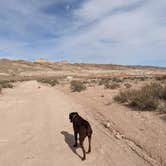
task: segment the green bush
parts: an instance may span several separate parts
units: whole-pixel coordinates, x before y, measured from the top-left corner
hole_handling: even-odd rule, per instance
[[[83,82],[74,80],[74,82],[73,80],[70,84],[70,88],[72,91],[73,92],[80,92],[86,89],[86,87]]]

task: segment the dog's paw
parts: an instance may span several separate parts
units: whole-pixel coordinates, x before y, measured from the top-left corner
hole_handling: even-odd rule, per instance
[[[84,161],[85,159],[85,157],[84,157],[80,160]]]
[[[88,151],[86,153],[88,154],[92,151]]]

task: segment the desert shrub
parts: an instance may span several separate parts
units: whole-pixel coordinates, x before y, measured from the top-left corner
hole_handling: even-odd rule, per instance
[[[155,78],[157,81],[161,81],[166,80],[166,75],[162,75],[164,76],[158,76]]]
[[[166,86],[164,86],[161,90],[161,97],[160,95],[161,99],[166,100]]]
[[[123,78],[118,77],[114,77],[113,76],[112,81],[118,83],[123,82]]]
[[[141,81],[145,81],[146,77],[139,77],[138,79]]]
[[[72,91],[73,92],[80,92],[86,89],[86,87],[83,82],[74,80],[70,83],[70,88]]]
[[[133,76],[131,76],[126,79],[130,80],[136,80],[137,78]]]
[[[149,78],[146,76],[131,76],[126,79],[131,80],[135,80],[144,81]]]
[[[4,84],[9,82],[10,81],[4,80],[0,80],[0,85]]]
[[[149,96],[150,98],[150,96],[157,99],[160,99],[162,95],[162,90],[163,88],[161,84],[155,83],[151,83],[151,84],[143,86],[141,90],[138,90],[145,94]]]
[[[98,83],[98,85],[103,85],[109,83],[111,80],[111,78],[101,78]]]
[[[3,82],[1,79],[0,83],[0,87],[3,88],[13,88],[13,85],[9,82],[5,80]]]
[[[127,88],[131,88],[133,86],[131,84],[127,83],[126,83],[123,85]]]
[[[38,82],[39,82],[51,85],[52,86],[54,86],[60,83],[59,82],[57,79],[47,79],[49,78],[46,79],[42,78],[44,79],[39,79]]]
[[[129,99],[133,92],[131,91],[133,90],[128,90],[124,91],[120,91],[119,94],[114,97],[114,100],[120,103],[123,103],[128,102]]]
[[[166,94],[166,88],[160,85],[161,84],[151,83],[150,85],[146,85],[140,89],[139,90],[131,89],[133,90],[128,90],[121,92],[116,96],[114,98],[115,101],[122,103],[126,103],[130,106],[138,108],[140,110],[153,110],[157,109],[159,104],[159,100],[165,100]]]
[[[143,94],[138,92],[134,94],[136,95],[134,97],[133,94],[130,98],[129,105],[130,106],[138,108],[140,110],[155,110],[158,106],[158,100],[157,100],[152,97],[150,97],[146,94]]]
[[[120,87],[121,86],[117,83],[106,83],[105,85],[104,83],[104,88],[107,89],[116,89]]]
[[[13,85],[10,83],[4,83],[6,84],[2,84],[2,88],[13,88]]]
[[[166,103],[164,102],[160,102],[158,107],[158,111],[162,113],[166,113]]]
[[[91,79],[91,81],[90,82],[95,84],[99,82],[98,81],[97,79]]]
[[[82,82],[83,84],[87,84],[90,83],[86,80],[83,80]]]

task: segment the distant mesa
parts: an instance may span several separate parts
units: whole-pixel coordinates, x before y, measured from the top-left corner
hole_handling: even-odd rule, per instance
[[[68,64],[70,63],[66,60],[61,61],[57,62],[57,63],[62,64]]]
[[[69,64],[70,63],[66,60],[55,62],[57,61],[50,61],[43,58],[39,58],[35,60],[35,62],[40,63],[48,63],[46,64],[50,63],[48,64],[55,64],[53,63],[59,64],[63,64],[61,65],[65,64]]]
[[[35,60],[35,62],[42,63],[55,63],[52,61],[50,61],[43,58],[39,58]]]

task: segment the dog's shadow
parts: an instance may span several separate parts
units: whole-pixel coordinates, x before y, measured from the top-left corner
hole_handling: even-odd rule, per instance
[[[64,139],[69,148],[74,152],[72,153],[75,153],[79,158],[83,158],[76,152],[76,149],[80,147],[79,145],[79,143],[77,147],[73,147],[74,143],[74,136],[71,134],[65,131],[61,131],[61,134],[64,135]]]

